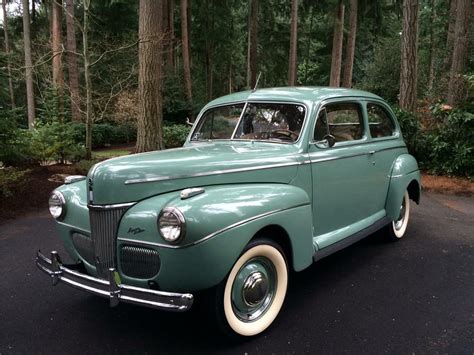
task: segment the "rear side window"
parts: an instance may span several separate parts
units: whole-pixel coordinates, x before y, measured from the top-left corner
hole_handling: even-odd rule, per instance
[[[363,137],[363,119],[360,105],[353,103],[339,103],[335,104],[326,105],[328,126],[330,134],[334,136],[336,142],[358,140]]]
[[[371,103],[367,103],[367,110],[368,118],[370,133],[373,138],[380,138],[394,136],[395,134],[395,126],[388,112],[384,108],[379,105]]]

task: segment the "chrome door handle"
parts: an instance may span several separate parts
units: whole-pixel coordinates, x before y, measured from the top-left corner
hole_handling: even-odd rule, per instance
[[[375,154],[376,151],[374,150],[372,150],[367,153],[371,155]]]

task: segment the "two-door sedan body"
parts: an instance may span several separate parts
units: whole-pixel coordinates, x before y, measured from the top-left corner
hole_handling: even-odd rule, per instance
[[[273,322],[283,304],[290,272],[303,270],[317,260],[355,242],[383,227],[388,238],[396,241],[405,235],[410,211],[410,200],[420,201],[420,174],[416,161],[408,152],[393,111],[381,97],[363,91],[318,87],[264,89],[236,93],[216,99],[202,109],[183,148],[138,154],[112,159],[96,164],[86,176],[73,176],[53,192],[50,199],[50,211],[56,219],[58,232],[68,253],[77,263],[65,266],[56,251],[48,258],[38,251],[36,264],[53,278],[53,283],[62,282],[83,290],[110,298],[111,305],[127,302],[160,309],[183,311],[190,308],[196,291],[211,290],[212,310],[223,330],[242,336],[257,335]]]

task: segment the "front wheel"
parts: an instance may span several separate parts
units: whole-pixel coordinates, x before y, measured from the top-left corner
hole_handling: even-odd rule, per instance
[[[278,245],[271,240],[261,239],[253,241],[248,245],[231,270],[226,280],[217,290],[216,296],[217,300],[216,309],[219,322],[225,333],[241,336],[254,336],[264,331],[276,318],[283,304],[286,295],[288,280],[288,268],[284,253]]]
[[[400,207],[400,211],[398,219],[392,222],[388,227],[388,236],[390,240],[396,241],[400,239],[405,235],[408,224],[410,213],[410,202],[409,195],[407,191],[405,191],[401,206]]]

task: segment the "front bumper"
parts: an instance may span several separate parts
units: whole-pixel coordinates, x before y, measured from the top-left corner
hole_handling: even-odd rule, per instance
[[[122,284],[118,273],[114,268],[109,269],[108,276],[108,280],[104,280],[87,275],[76,270],[74,265],[66,267],[61,263],[61,259],[56,251],[51,251],[51,259],[46,258],[39,250],[36,257],[36,264],[38,268],[50,276],[54,285],[61,281],[72,287],[82,290],[104,297],[109,298],[111,307],[117,306],[121,302],[135,304],[152,308],[180,312],[190,309],[193,303],[193,295],[188,293],[183,294],[166,292],[130,286]]]

